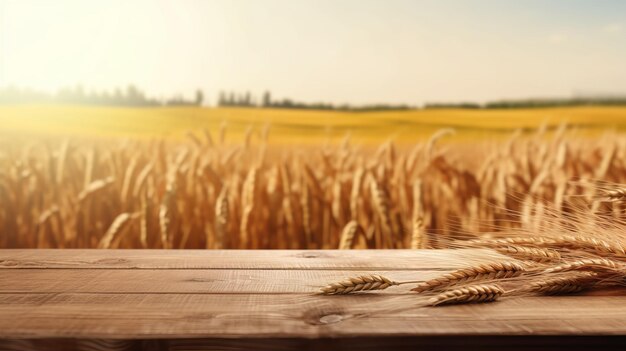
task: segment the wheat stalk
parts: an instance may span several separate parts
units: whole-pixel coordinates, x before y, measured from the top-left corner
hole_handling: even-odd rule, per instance
[[[342,198],[342,188],[340,180],[336,177],[333,182],[332,191],[332,201],[331,208],[334,219],[338,222],[342,222],[343,215]]]
[[[203,134],[205,138],[206,144],[207,146],[212,147],[214,146],[214,142],[211,134],[209,130],[205,128],[203,128]]]
[[[57,214],[60,210],[58,206],[53,206],[43,212],[42,212],[38,218],[37,223],[40,226],[44,225],[53,215]]]
[[[420,180],[416,180],[413,186],[413,206],[412,221],[411,244],[411,249],[421,249],[426,247],[425,243],[426,239],[424,233],[424,223],[422,207],[422,185]]]
[[[45,237],[47,230],[46,228],[48,223],[50,222],[53,216],[58,216],[60,209],[55,205],[41,213],[37,220],[36,227],[38,229],[37,242],[37,248],[41,248],[45,243]],[[55,241],[55,238],[51,238],[51,240]]]
[[[250,217],[254,208],[255,192],[256,185],[257,179],[257,170],[253,166],[249,171],[245,181],[243,185],[242,194],[242,200],[241,200],[243,208],[242,213],[242,218],[240,224],[240,235],[242,242],[243,247],[247,247],[250,240],[249,229]]]
[[[489,285],[474,285],[460,288],[444,292],[428,300],[428,305],[435,306],[451,304],[480,303],[491,302],[495,301],[505,293],[504,289],[494,283]]]
[[[304,241],[306,245],[311,245],[312,241],[313,231],[311,225],[311,207],[310,190],[307,183],[304,181],[301,182],[302,189],[300,199],[300,203],[302,211],[302,226],[304,234]]]
[[[149,163],[144,166],[144,167],[139,173],[136,178],[136,179],[133,190],[133,195],[136,199],[138,197],[153,168],[153,163]]]
[[[455,134],[455,130],[450,128],[445,128],[439,130],[432,135],[427,144],[425,150],[426,158],[428,159],[432,159],[434,152],[435,146],[438,140],[447,135]]]
[[[361,166],[354,172],[351,192],[350,201],[350,206],[351,216],[352,220],[357,220],[359,211],[359,202],[361,187],[362,180],[364,175],[364,170]]]
[[[388,197],[386,193],[379,185],[375,178],[371,176],[370,181],[371,196],[372,195],[375,206],[376,212],[379,216],[382,228],[383,233],[382,234],[387,241],[391,241],[393,234],[390,212],[389,207],[389,201]],[[381,239],[381,244],[383,244],[385,241]]]
[[[61,145],[61,148],[58,153],[56,173],[56,184],[60,185],[63,181],[69,146],[69,140],[65,140]]]
[[[172,243],[171,230],[172,220],[176,204],[175,199],[176,195],[176,191],[173,180],[171,180],[168,185],[165,195],[162,202],[159,207],[159,223],[161,234],[161,242],[164,249],[172,248]]]
[[[444,274],[436,278],[421,283],[411,290],[420,293],[435,290],[439,290],[454,285],[481,280],[504,279],[518,276],[527,270],[524,266],[515,262],[495,262],[491,263],[485,263]]]
[[[215,218],[216,248],[224,248],[224,240],[227,228],[229,215],[229,209],[227,189],[226,187],[223,187],[216,201],[215,208]]]
[[[148,248],[149,244],[148,242],[149,232],[149,220],[150,212],[151,208],[149,200],[147,196],[143,196],[141,205],[142,207],[140,219],[140,241],[143,248]]]
[[[132,157],[127,167],[122,180],[122,187],[120,197],[124,204],[130,200],[128,198],[130,190],[131,180],[136,168],[137,164],[137,156]]]

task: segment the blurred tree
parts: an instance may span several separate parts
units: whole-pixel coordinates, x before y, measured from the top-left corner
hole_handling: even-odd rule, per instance
[[[198,89],[196,90],[195,99],[195,105],[200,106],[201,106],[204,100],[204,95],[202,91],[203,90]]]
[[[264,107],[268,107],[272,106],[271,95],[272,94],[268,91],[265,91],[264,95],[263,93],[263,99],[262,106]]]

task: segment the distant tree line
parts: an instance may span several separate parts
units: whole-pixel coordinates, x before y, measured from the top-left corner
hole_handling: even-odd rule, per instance
[[[560,107],[577,106],[621,106],[626,105],[626,96],[617,96],[615,97],[582,97],[558,99],[537,99],[515,100],[504,100],[486,103],[483,108],[492,109],[526,108]]]
[[[461,102],[463,103],[426,103],[423,108],[426,109],[479,109],[483,107],[483,106],[477,103],[465,102]]]
[[[145,93],[133,85],[130,85],[124,89],[117,88],[112,91],[87,91],[80,85],[70,88],[62,88],[55,94],[51,94],[39,92],[29,89],[23,89],[11,87],[0,89],[0,104],[48,103],[73,104],[96,105],[139,107],[174,106],[201,106],[204,100],[204,95],[202,91],[198,89],[195,94],[194,99],[186,99],[180,95],[175,96],[163,99],[159,99],[147,97]]]
[[[552,99],[530,99],[508,100],[503,100],[488,102],[483,104],[473,103],[428,103],[424,105],[425,109],[501,109],[530,108],[563,107],[586,106],[626,106],[626,96],[617,96],[613,97],[583,97]]]
[[[242,94],[221,92],[218,101],[218,106],[225,107],[250,107],[296,109],[354,111],[410,110],[419,109],[419,107],[406,104],[381,104],[359,105],[323,103],[303,103],[286,98],[273,100],[270,92],[266,90],[259,103],[249,92]],[[470,102],[450,103],[426,103],[420,108],[425,109],[496,109],[519,108],[561,107],[574,106],[600,106],[604,105],[613,106],[626,106],[626,96],[617,96],[615,97],[582,97],[555,99],[535,99],[503,100],[488,102],[483,104]]]
[[[133,85],[129,85],[125,89],[118,88],[111,91],[101,91],[87,90],[79,85],[75,87],[61,89],[55,94],[44,93],[32,90],[12,87],[0,89],[0,104],[51,103],[95,105],[139,107],[178,106],[201,106],[206,103],[204,93],[199,88],[191,99],[179,95],[159,99],[147,96],[144,92]],[[217,106],[227,107],[294,109],[353,111],[415,110],[421,107],[405,104],[374,104],[362,105],[336,104],[324,102],[308,103],[293,100],[288,98],[274,99],[269,91],[264,92],[259,100],[249,92],[239,93],[221,91],[218,97]],[[556,99],[534,99],[502,100],[489,102],[482,104],[469,102],[451,103],[426,103],[420,108],[425,109],[503,109],[557,107],[578,106],[626,106],[626,96],[612,96],[604,97],[592,96],[590,97],[580,97]]]
[[[217,105],[221,107],[254,107],[267,108],[290,109],[330,110],[347,111],[371,111],[394,110],[405,110],[416,109],[417,107],[404,104],[371,104],[365,105],[335,104],[322,102],[310,103],[299,102],[288,98],[277,99],[273,99],[270,92],[268,91],[263,93],[262,97],[259,101],[249,92],[244,93],[226,92],[220,92]]]

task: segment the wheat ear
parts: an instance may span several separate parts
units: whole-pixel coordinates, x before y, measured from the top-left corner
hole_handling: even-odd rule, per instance
[[[432,298],[428,301],[428,305],[435,306],[450,304],[481,303],[488,302],[492,302],[496,300],[505,293],[504,289],[494,283],[489,285],[474,285],[448,291],[442,293]]]
[[[625,201],[626,199],[626,188],[615,188],[615,189],[603,191],[603,194],[595,198],[598,201],[607,201],[612,202]]]
[[[618,256],[626,256],[626,248],[619,243],[588,237],[569,235],[563,235],[556,237],[514,237],[490,239],[479,239],[462,242],[462,244],[469,246],[501,246],[510,245],[533,246],[544,247],[567,248],[573,250],[577,250],[604,255],[608,254]]]
[[[463,241],[459,243],[471,247],[482,246],[487,247],[494,246],[519,245],[526,246],[541,246],[556,245],[558,241],[552,238],[540,237],[532,237],[511,237],[505,238],[483,239],[478,239]]]
[[[413,207],[412,222],[411,245],[411,249],[418,249],[425,248],[424,224],[422,206],[422,184],[420,180],[416,180],[413,186]]]
[[[350,278],[340,282],[330,284],[320,289],[322,294],[331,295],[346,294],[359,291],[382,290],[395,285],[405,284],[411,282],[399,282],[393,281],[383,276],[374,274],[368,274]]]
[[[240,237],[242,242],[242,246],[246,249],[252,238],[249,231],[252,213],[254,209],[255,191],[257,180],[257,170],[253,166],[249,171],[242,188],[241,200],[242,210],[242,215],[240,223]]]
[[[561,256],[559,252],[555,250],[544,248],[540,248],[530,247],[511,245],[497,247],[494,249],[498,252],[511,257],[522,260],[527,260],[542,263],[557,261],[561,259]]]
[[[229,214],[229,207],[227,189],[225,185],[220,192],[215,205],[215,229],[216,237],[215,239],[216,243],[216,248],[225,249],[224,240],[228,224]]]
[[[379,185],[375,178],[371,177],[370,180],[370,189],[376,211],[380,219],[383,233],[385,241],[381,240],[383,245],[388,241],[393,247],[393,231],[391,223],[390,208],[389,199],[385,191]]]
[[[571,249],[585,251],[605,255],[607,254],[619,256],[626,256],[626,251],[623,245],[615,242],[611,242],[591,237],[576,236],[568,235],[562,235],[557,238],[557,242]]]
[[[146,194],[142,199],[141,205],[140,224],[140,241],[143,249],[148,248],[149,224],[149,217],[151,208],[150,201]]]
[[[116,217],[101,240],[99,241],[98,248],[102,249],[106,249],[110,248],[114,240],[118,240],[121,232],[125,229],[132,217],[131,213],[122,213]]]
[[[313,245],[313,230],[311,224],[311,215],[312,217],[311,208],[311,200],[310,191],[307,183],[303,179],[301,183],[302,187],[300,200],[302,219],[302,225],[304,236],[305,247],[310,249],[310,245]]]
[[[362,181],[364,173],[364,169],[360,166],[354,173],[351,192],[350,199],[350,206],[351,218],[355,221],[358,217],[359,203],[359,199],[361,188]]]
[[[565,263],[545,269],[542,273],[555,273],[573,271],[592,271],[596,270],[605,271],[614,271],[623,270],[625,266],[617,262],[609,259],[601,258],[591,258],[589,259],[583,259],[575,261]]]
[[[164,249],[168,249],[172,248],[172,238],[170,232],[172,228],[172,221],[174,213],[176,204],[176,190],[173,182],[170,182],[167,187],[163,200],[159,207],[159,223],[161,234],[161,241]]]
[[[594,278],[596,274],[592,272],[577,272],[574,274],[570,274],[565,276],[544,278],[531,282],[524,290],[528,292],[549,295],[573,293],[581,291],[593,285],[594,283]]]
[[[107,178],[94,181],[87,185],[85,189],[79,193],[78,198],[80,202],[84,201],[91,196],[110,185],[114,182],[115,178],[111,177],[107,177]]]
[[[351,249],[353,245],[355,237],[360,228],[359,224],[355,220],[351,220],[353,221],[348,222],[344,228],[341,234],[340,244],[339,245],[339,249],[345,250],[346,249]]]
[[[421,283],[411,290],[419,293],[427,291],[439,290],[449,286],[456,285],[463,283],[481,280],[500,279],[515,277],[526,271],[524,266],[515,262],[495,262],[483,264],[462,269],[449,273],[444,274],[436,278]]]

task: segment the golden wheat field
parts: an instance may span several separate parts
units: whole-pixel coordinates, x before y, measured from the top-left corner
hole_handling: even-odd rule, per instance
[[[389,140],[404,144],[412,144],[419,140],[423,140],[442,128],[455,128],[454,140],[474,141],[478,139],[504,138],[518,129],[529,131],[544,126],[554,130],[563,122],[585,134],[598,134],[608,129],[626,132],[626,107],[577,107],[483,110],[460,109],[456,110],[441,109],[374,112],[350,112],[253,108],[221,108],[173,107],[139,108],[57,105],[0,105],[0,132],[28,136],[33,138],[48,135],[97,137],[115,137],[184,139],[188,130],[199,131],[206,129],[216,132],[224,125],[228,126],[228,142],[242,142],[250,129],[260,132],[267,126],[271,126],[269,139],[272,144],[288,143],[317,145],[329,142],[341,142],[347,133],[355,143],[377,144]]]
[[[443,248],[456,239],[516,228],[539,228],[543,213],[565,214],[575,212],[569,200],[598,197],[598,187],[588,187],[600,181],[623,183],[626,179],[626,145],[623,133],[616,131],[585,137],[586,133],[564,123],[549,133],[550,123],[534,131],[509,132],[497,139],[443,143],[455,131],[447,127],[410,143],[385,140],[391,127],[381,129],[378,143],[355,143],[348,133],[337,143],[319,140],[317,144],[293,145],[270,141],[274,124],[253,124],[231,131],[232,122],[187,129],[183,137],[164,138],[150,128],[170,128],[146,124],[142,126],[117,115],[107,120],[102,118],[81,123],[68,123],[35,138],[5,133],[0,141],[0,222],[2,247],[73,248],[318,248]],[[152,133],[151,138],[124,138],[108,136],[118,125],[117,133],[131,132]],[[14,124],[41,133],[46,125],[28,126],[36,121],[26,118]],[[89,133],[102,129],[105,137],[92,138]],[[85,134],[66,136],[74,128],[80,128]],[[612,213],[619,215],[619,204],[610,204]],[[329,122],[324,119],[310,123],[316,126]],[[595,211],[606,210],[605,205],[596,204]],[[528,127],[540,123],[530,118]],[[335,120],[335,126],[347,121]]]

